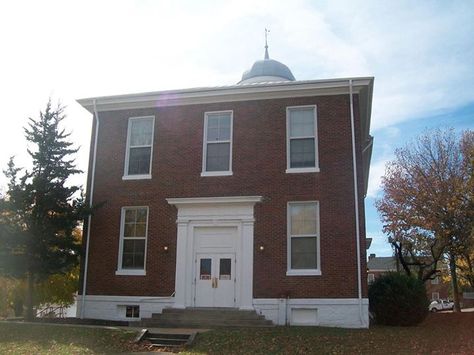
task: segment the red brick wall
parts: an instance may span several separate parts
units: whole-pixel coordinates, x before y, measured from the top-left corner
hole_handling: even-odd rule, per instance
[[[287,294],[294,298],[357,298],[357,270],[349,95],[263,100],[104,112],[99,113],[100,126],[94,198],[94,202],[106,202],[92,217],[87,294],[99,295],[170,296],[174,291],[176,244],[176,208],[167,204],[165,198],[213,196],[261,195],[265,199],[255,207],[254,298],[272,298]],[[321,262],[322,276],[286,276],[287,262],[287,242],[286,215],[287,201],[316,200],[320,201]],[[286,106],[317,104],[318,141],[320,173],[286,174]],[[150,207],[146,276],[116,276],[121,206],[146,205]],[[233,110],[233,176],[217,177],[201,177],[204,111]],[[128,117],[144,115],[155,115],[155,131],[151,180],[122,181],[123,174]],[[363,293],[366,297],[365,234],[362,171],[359,163],[359,178],[362,275]],[[356,94],[355,101],[357,137],[360,135]],[[358,143],[358,162],[361,162],[361,147]],[[262,253],[256,249],[261,243],[266,247]],[[161,248],[167,244],[171,249],[166,253]]]

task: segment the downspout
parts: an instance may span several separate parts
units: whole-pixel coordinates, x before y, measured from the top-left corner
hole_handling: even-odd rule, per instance
[[[93,202],[94,183],[95,177],[96,158],[97,150],[98,137],[99,125],[99,119],[96,104],[96,99],[93,99],[93,103],[94,117],[96,121],[94,142],[93,157],[92,167],[90,188],[89,199],[89,207],[92,208]],[[88,218],[88,222],[86,242],[86,246],[84,267],[83,282],[81,302],[81,311],[80,318],[83,319],[85,311],[85,301],[87,280],[88,264],[89,248],[90,242],[91,219],[91,215],[89,212]]]
[[[358,296],[359,316],[361,325],[366,326],[363,315],[362,298],[361,270],[360,249],[360,237],[359,214],[359,201],[358,190],[357,167],[356,155],[355,132],[354,115],[353,98],[353,94],[352,79],[349,79],[350,108],[351,120],[352,144],[353,171],[354,183],[354,197],[355,207],[354,207],[356,227],[356,237],[357,259],[357,269],[358,291]]]

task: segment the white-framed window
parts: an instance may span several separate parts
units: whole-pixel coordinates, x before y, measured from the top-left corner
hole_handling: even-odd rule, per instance
[[[375,275],[370,273],[367,275],[367,279],[369,284],[373,283],[375,279]]]
[[[317,126],[317,112],[316,105],[308,105],[306,106],[301,106],[287,107],[286,111],[287,131],[287,173],[319,172],[318,151]]]
[[[126,306],[125,307],[125,314],[126,318],[140,318],[140,306],[138,305],[128,305]]]
[[[203,152],[202,167],[202,171],[201,176],[219,176],[232,175],[232,144],[233,122],[233,111],[220,111],[216,112],[206,112],[204,122]]]
[[[434,277],[432,280],[431,278],[431,283],[432,285],[436,285],[439,284],[439,276]]]
[[[432,292],[432,300],[439,300],[440,296],[439,298],[439,292]]]
[[[128,122],[127,139],[124,174],[123,179],[151,179],[151,169],[153,150],[154,124],[155,116],[146,116],[144,117],[131,117]]]
[[[287,227],[288,231],[287,250],[288,265],[287,270],[287,275],[321,275],[320,262],[319,205],[319,201],[306,201],[304,202],[289,202],[287,208]]]
[[[138,207],[123,207],[121,211],[121,218],[120,239],[117,275],[145,275],[146,256],[148,227],[148,221],[149,209],[145,206]]]

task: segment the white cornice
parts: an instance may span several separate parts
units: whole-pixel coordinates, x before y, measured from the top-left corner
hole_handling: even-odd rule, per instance
[[[262,201],[262,196],[231,196],[227,197],[206,197],[184,198],[169,198],[165,200],[171,205],[179,206],[184,205],[193,205],[200,204],[198,205],[208,204],[235,204],[237,203],[254,204]]]
[[[348,94],[348,79],[338,79],[303,81],[249,84],[228,86],[199,88],[131,94],[80,99],[76,101],[92,113],[94,100],[96,100],[97,111],[106,111],[171,106],[226,102],[293,97]],[[362,89],[373,85],[373,77],[363,77],[361,78],[353,78],[353,91],[357,93]]]

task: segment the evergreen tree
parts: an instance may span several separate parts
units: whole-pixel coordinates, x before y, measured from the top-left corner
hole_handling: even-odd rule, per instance
[[[79,262],[80,245],[72,233],[87,213],[79,186],[68,185],[67,181],[70,176],[82,172],[75,167],[73,156],[77,151],[68,140],[69,134],[59,127],[65,116],[63,107],[59,105],[55,110],[49,101],[44,112],[40,112],[39,119],[29,119],[28,127],[24,129],[26,138],[31,149],[27,150],[32,159],[32,171],[26,171],[19,177],[21,169],[16,167],[12,157],[4,173],[10,181],[4,197],[0,201],[0,273],[6,276],[27,279],[26,308],[27,306],[26,319],[33,319],[33,301],[34,285],[54,274],[66,274]]]

